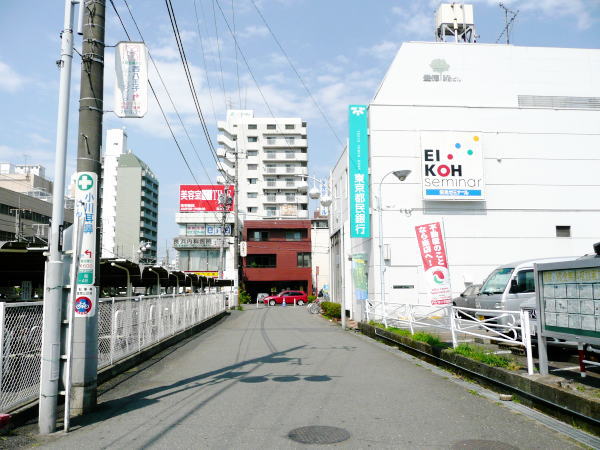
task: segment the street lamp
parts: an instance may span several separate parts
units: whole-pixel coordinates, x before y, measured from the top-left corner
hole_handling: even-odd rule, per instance
[[[378,190],[378,204],[379,226],[379,249],[380,253],[381,287],[381,292],[380,296],[383,310],[383,321],[386,328],[387,326],[385,294],[385,276],[386,268],[384,260],[383,239],[383,229],[382,210],[383,206],[382,199],[382,186],[383,182],[388,175],[392,174],[401,182],[405,181],[411,172],[411,170],[398,170],[396,171],[390,171],[384,175],[379,183]]]
[[[333,199],[329,194],[321,195],[321,190],[314,185],[308,192],[309,197],[314,200],[320,200],[320,204],[324,207],[328,207],[333,203]],[[342,197],[337,197],[340,201],[339,213],[340,233],[340,258],[343,262],[344,257],[343,248],[343,242],[342,207],[341,203]],[[341,294],[341,323],[342,329],[346,330],[346,315],[345,296]],[[326,182],[311,176],[306,175],[302,175],[303,178],[309,179],[317,183],[321,186],[325,185]],[[330,277],[331,275],[331,269],[333,265],[330,258]],[[325,186],[327,191],[329,190],[327,186]]]

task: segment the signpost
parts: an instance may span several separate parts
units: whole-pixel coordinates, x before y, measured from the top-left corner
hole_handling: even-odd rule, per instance
[[[578,343],[579,359],[581,376],[585,377],[585,364],[600,365],[599,363],[585,360],[585,345],[590,344],[600,345],[600,257],[596,256],[576,260],[534,265],[536,285],[536,302],[538,321],[538,328],[537,332],[538,340],[540,371],[542,375],[548,374],[548,366],[546,342],[546,337],[552,337]]]
[[[442,228],[440,222],[432,223],[421,225],[415,227],[418,243],[422,259],[431,305],[446,305],[452,303],[452,296],[448,264],[447,255],[444,243]]]
[[[96,277],[96,242],[97,238],[96,234],[96,220],[98,200],[98,177],[96,173],[90,172],[78,172],[75,185],[76,213],[76,217],[81,219],[83,226],[82,244],[79,256],[75,310],[75,317],[91,317],[95,315],[96,309],[96,289],[94,285]],[[85,308],[81,310],[77,307],[80,297],[84,303],[89,304],[89,310],[85,311]]]
[[[350,237],[355,238],[370,238],[370,222],[369,163],[368,118],[366,105],[349,105],[349,130],[348,153],[350,212]]]

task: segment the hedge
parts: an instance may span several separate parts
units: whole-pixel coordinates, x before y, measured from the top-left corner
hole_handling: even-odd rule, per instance
[[[321,302],[321,304],[320,304],[324,314],[325,315],[331,318],[336,318],[340,319],[341,317],[341,306],[339,303],[329,302]]]

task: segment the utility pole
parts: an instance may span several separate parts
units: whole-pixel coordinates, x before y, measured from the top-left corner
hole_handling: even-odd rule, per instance
[[[227,187],[225,184],[223,193],[219,194],[218,203],[220,207],[222,212],[221,223],[221,240],[219,260],[218,271],[218,278],[223,280],[224,276],[224,270],[225,266],[224,257],[225,235],[225,227],[227,211],[227,207],[230,202],[228,202],[229,199],[228,194]]]
[[[49,236],[49,254],[45,269],[45,276],[40,381],[39,416],[38,424],[40,434],[49,434],[54,432],[56,428],[57,405],[61,356],[60,350],[62,307],[64,299],[64,265],[62,257],[61,238],[64,216],[64,197],[69,108],[73,46],[73,0],[65,0],[64,23],[61,35],[61,58],[56,62],[60,72],[60,79],[55,156],[54,179],[52,206],[52,217]]]
[[[81,258],[88,257],[90,251],[89,262],[92,266],[92,270],[86,274],[79,273],[77,301],[76,316],[73,323],[71,413],[76,416],[88,412],[96,406],[97,396],[97,356],[98,326],[96,302],[99,297],[99,265],[100,233],[96,232],[101,222],[98,197],[98,184],[101,172],[101,158],[103,109],[103,97],[105,33],[105,0],[84,0],[84,11],[81,79],[77,162],[77,194],[84,205],[83,210],[84,220]]]
[[[15,216],[15,241],[21,242],[22,238],[22,223],[21,218],[22,220],[21,212],[25,210],[23,210],[19,208],[12,208],[9,210],[10,214],[14,212]]]
[[[239,229],[238,220],[239,216],[238,197],[238,177],[239,173],[238,168],[239,164],[238,145],[238,141],[236,138],[235,145],[235,167],[234,190],[234,259],[235,275],[237,279],[238,291],[238,297],[241,284],[241,273],[239,261]]]

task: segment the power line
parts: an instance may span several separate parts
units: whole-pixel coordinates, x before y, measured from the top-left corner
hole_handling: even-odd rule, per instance
[[[224,84],[224,80],[222,64],[220,45],[217,22],[216,17],[215,4],[215,0],[213,0],[212,5],[214,24],[216,40],[218,56],[220,75],[221,85],[223,93],[224,101],[225,105],[225,109],[227,109],[227,100],[225,88]]]
[[[213,184],[212,179],[208,173],[204,164],[198,153],[198,152],[192,140],[180,114],[176,106],[163,78],[153,57],[149,50],[148,51],[149,56],[163,87],[177,116],[195,154],[198,159],[205,174],[210,183]],[[127,0],[123,0],[136,29],[142,41],[146,42],[128,4]]]
[[[285,50],[276,36],[260,10],[256,4],[254,0],[251,0],[251,2],[279,48],[285,57],[291,68],[298,78],[311,99],[317,108],[323,118],[327,124],[330,130],[340,145],[343,146],[343,144],[325,113],[322,109],[314,96],[293,63]]]
[[[238,57],[238,53],[237,48],[234,44],[235,57],[236,69],[237,80],[238,92],[239,104],[239,108],[242,109],[241,94],[240,79],[239,74]],[[232,0],[231,1],[233,32],[235,38],[236,33],[235,14],[234,1]]]
[[[196,0],[194,0],[194,6],[197,28],[201,49],[204,68],[205,76],[207,83],[212,110],[214,120],[216,125],[217,121],[216,112],[212,93],[212,89],[210,81],[208,65],[206,58],[202,36],[200,29]],[[204,23],[207,23],[206,19],[203,8],[202,9],[202,2],[200,5]]]
[[[184,162],[193,178],[197,184],[199,184],[178,142],[167,118],[163,108],[160,102],[152,84],[149,80],[148,83],[160,109],[166,124],[184,161]],[[111,5],[117,16],[122,26],[125,33],[129,40],[131,40],[129,33],[126,28],[115,5],[113,0],[110,0]]]

